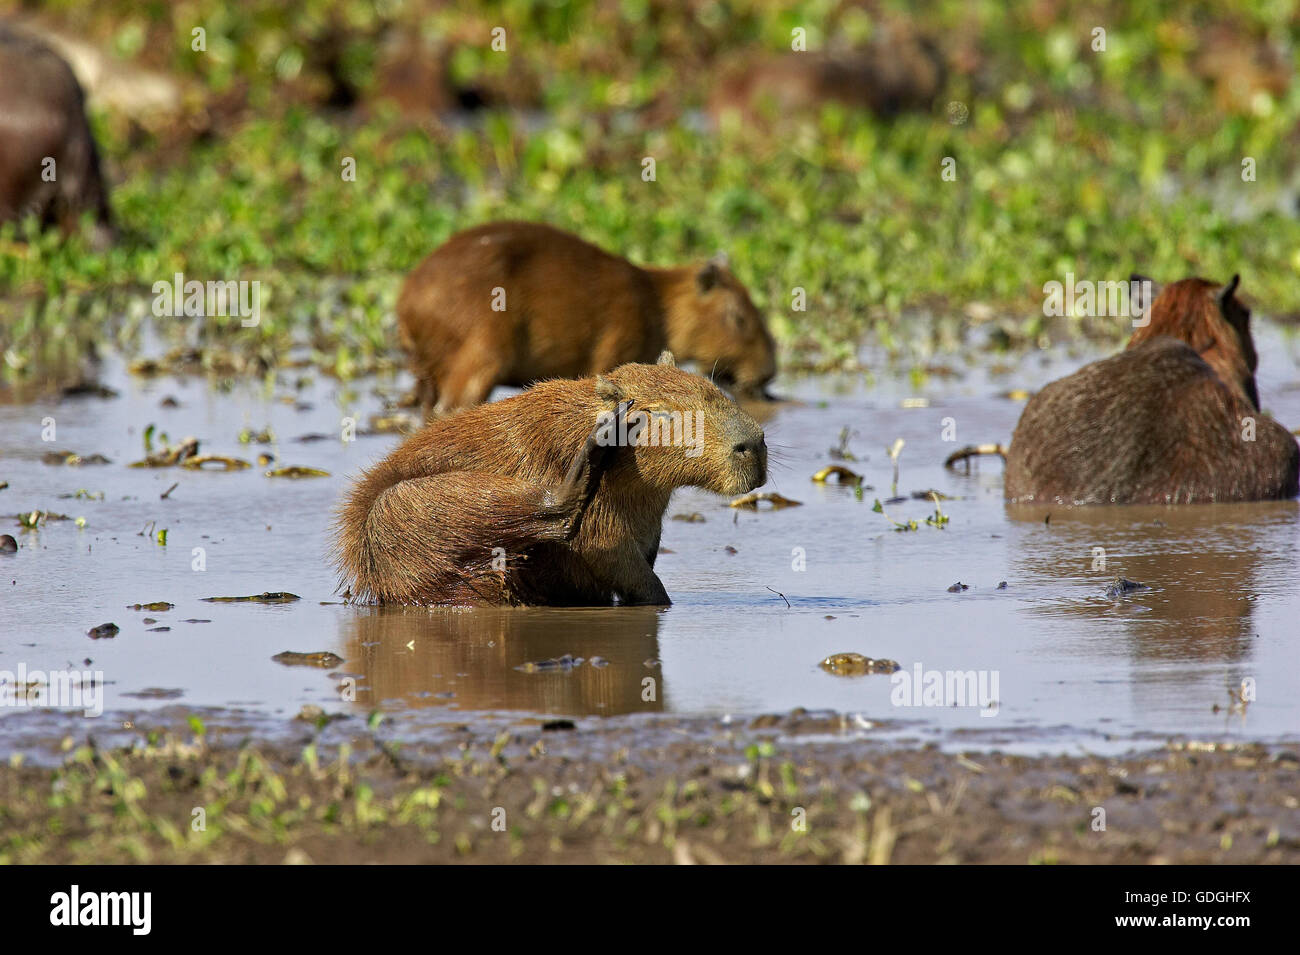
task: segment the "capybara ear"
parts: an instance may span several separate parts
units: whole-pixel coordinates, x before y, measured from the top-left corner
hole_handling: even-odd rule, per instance
[[[710,260],[702,266],[696,277],[697,288],[699,292],[705,293],[716,287],[721,281],[722,269],[726,266],[719,266],[716,258]]]
[[[614,382],[608,378],[602,375],[598,375],[596,379],[595,391],[597,395],[603,399],[613,402],[620,401],[623,397],[623,393],[620,387]]]
[[[1162,284],[1147,276],[1136,273],[1130,273],[1130,289],[1135,290],[1137,310],[1144,311],[1151,305],[1154,298],[1158,296],[1163,288]],[[1150,292],[1149,299],[1143,291],[1149,288]]]
[[[1234,274],[1229,283],[1221,288],[1216,294],[1216,302],[1221,312],[1226,318],[1230,317],[1228,313],[1228,306],[1232,299],[1239,285],[1240,279],[1239,274]]]
[[[655,364],[672,367],[677,367],[673,353],[669,350],[663,350],[660,354]]]

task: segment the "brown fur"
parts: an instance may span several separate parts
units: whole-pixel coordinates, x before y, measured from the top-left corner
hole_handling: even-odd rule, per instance
[[[417,380],[417,403],[442,413],[483,402],[496,385],[524,386],[547,377],[573,378],[604,372],[625,363],[652,361],[665,348],[747,391],[760,388],[775,375],[774,342],[744,288],[725,267],[642,268],[557,229],[535,223],[499,222],[460,232],[434,251],[407,279],[398,299],[399,336]],[[492,310],[494,288],[505,289],[505,311]]]
[[[726,76],[711,99],[711,110],[716,117],[734,109],[753,119],[768,110],[778,117],[807,112],[831,102],[889,117],[910,110],[928,110],[946,83],[946,69],[937,48],[926,39],[894,32],[860,50],[839,53],[793,52],[760,62],[744,62]]]
[[[96,145],[85,116],[82,90],[70,68],[59,56],[36,39],[0,24],[0,137],[0,222],[16,220],[35,214],[44,226],[58,226],[71,231],[82,212],[91,211],[100,227],[96,238],[101,244],[112,237],[110,214]],[[55,181],[44,181],[42,176],[46,156],[55,160]]]
[[[1030,400],[1018,424],[1007,455],[1005,495],[1011,501],[1074,504],[1125,503],[1191,503],[1283,499],[1300,494],[1300,448],[1286,428],[1260,413],[1254,374],[1257,358],[1249,328],[1249,311],[1235,298],[1236,280],[1224,288],[1202,279],[1187,279],[1166,287],[1151,305],[1148,326],[1136,330],[1126,350],[1050,384]],[[1246,418],[1255,420],[1255,441],[1244,440]]]
[[[385,603],[602,605],[670,603],[654,569],[664,512],[674,488],[694,485],[723,494],[743,493],[766,481],[766,447],[761,427],[706,379],[667,365],[627,364],[600,378],[546,381],[517,396],[434,420],[360,477],[339,512],[337,553],[343,582],[357,598]],[[594,447],[593,428],[617,403],[619,412],[692,411],[701,415],[702,454],[692,458],[681,445]],[[505,570],[493,569],[493,547],[505,551]]]

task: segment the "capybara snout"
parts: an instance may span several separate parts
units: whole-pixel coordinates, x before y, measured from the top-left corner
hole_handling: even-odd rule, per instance
[[[737,478],[736,484],[723,492],[732,494],[749,492],[767,482],[767,449],[764,432],[750,416],[742,412],[729,423],[728,432],[723,436],[723,440],[731,443],[734,472]]]

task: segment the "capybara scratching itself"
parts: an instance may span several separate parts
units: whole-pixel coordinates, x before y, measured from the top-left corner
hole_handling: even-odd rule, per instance
[[[767,451],[763,432],[753,419],[705,378],[676,368],[667,352],[656,365],[626,363],[604,376],[541,382],[522,394],[433,420],[362,475],[348,493],[339,515],[337,553],[342,582],[354,598],[375,602],[441,605],[551,605],[670,604],[669,597],[654,570],[664,514],[673,489],[689,485],[728,495],[746,492],[765,483]]]
[[[0,23],[0,223],[35,215],[44,226],[58,226],[69,232],[83,212],[92,212],[97,224],[95,242],[105,245],[112,237],[110,214],[98,151],[85,115],[83,91],[67,63],[43,43]]]
[[[1010,501],[1069,504],[1146,503],[1164,504],[1286,499],[1300,492],[1300,446],[1284,427],[1260,411],[1254,374],[1258,361],[1249,327],[1250,312],[1236,298],[1237,275],[1224,287],[1195,277],[1165,287],[1151,304],[1146,325],[1136,329],[1125,351],[1048,385],[1030,400],[1020,419],[1007,452],[1005,495]]]
[[[548,377],[575,378],[602,373],[629,362],[653,362],[662,350],[671,349],[680,361],[698,361],[703,372],[746,393],[758,392],[776,373],[774,341],[744,288],[721,262],[674,268],[639,267],[567,233],[539,223],[497,222],[458,233],[430,254],[407,278],[398,299],[399,336],[417,380],[416,399],[426,412],[443,413],[485,401],[495,385],[525,386]]]

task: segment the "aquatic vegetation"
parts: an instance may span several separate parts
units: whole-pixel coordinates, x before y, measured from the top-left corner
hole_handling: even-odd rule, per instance
[[[285,592],[266,592],[257,595],[228,597],[230,596],[201,598],[203,602],[218,603],[243,603],[280,604],[294,602],[302,599],[297,595]]]
[[[535,95],[500,100],[543,107],[546,117],[492,109],[465,123],[422,127],[381,106],[358,116],[320,110],[324,102],[365,99],[376,84],[376,35],[407,17],[400,5],[348,2],[340,19],[292,15],[269,0],[255,0],[235,18],[216,0],[185,6],[185,22],[203,21],[213,55],[193,56],[173,8],[112,1],[87,9],[55,2],[51,10],[79,32],[111,41],[119,57],[180,76],[213,101],[241,83],[248,91],[247,108],[214,112],[202,137],[137,127],[110,111],[93,116],[113,182],[112,202],[125,239],[111,250],[9,224],[0,230],[0,388],[76,381],[85,349],[138,348],[152,309],[152,283],[174,276],[261,282],[262,320],[248,328],[235,316],[158,319],[169,354],[137,365],[140,374],[176,367],[218,376],[282,367],[299,345],[315,368],[342,378],[398,367],[392,311],[399,281],[433,246],[464,226],[494,218],[544,219],[642,262],[686,261],[726,248],[738,276],[771,319],[787,368],[853,367],[857,340],[870,335],[894,356],[964,348],[973,328],[991,329],[990,347],[1038,347],[1085,332],[1119,341],[1123,322],[1042,315],[1042,284],[1065,273],[1126,276],[1138,262],[1152,273],[1231,274],[1248,263],[1261,312],[1300,310],[1300,218],[1280,212],[1296,169],[1288,138],[1300,117],[1300,99],[1261,91],[1241,110],[1216,103],[1217,81],[1181,51],[1198,39],[1186,24],[1228,15],[1219,4],[1160,1],[1137,8],[1110,0],[1088,7],[1088,17],[1110,24],[1106,55],[1093,54],[1085,32],[1053,27],[1045,41],[1032,4],[941,2],[921,15],[922,28],[966,42],[980,67],[954,73],[944,97],[965,109],[884,119],[830,107],[777,133],[759,123],[703,128],[689,112],[706,101],[720,60],[751,47],[788,48],[790,24],[804,24],[819,41],[864,39],[872,25],[853,4],[738,0],[723,19],[705,17],[696,3],[656,7],[654,31],[636,26],[642,5],[503,3],[501,13],[431,10],[425,29],[452,32],[517,16],[510,66],[464,44],[451,59],[457,83],[488,88],[534,76]],[[1295,30],[1253,4],[1230,3],[1243,37]],[[638,162],[650,150],[658,162],[659,182],[641,181]],[[1255,181],[1240,177],[1242,156],[1259,159]],[[653,105],[670,107],[649,129],[639,116]],[[356,163],[356,183],[338,175],[345,155]],[[939,178],[945,157],[956,162],[956,181]],[[807,293],[805,312],[790,304],[795,286]],[[1059,22],[1085,19],[1068,3]]]
[[[900,664],[893,660],[872,658],[856,652],[840,652],[828,656],[821,661],[819,666],[826,671],[839,676],[857,676],[878,673],[891,674],[901,669]]]

